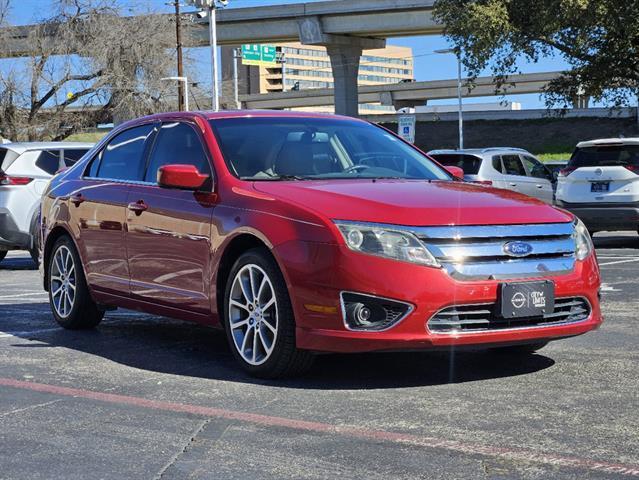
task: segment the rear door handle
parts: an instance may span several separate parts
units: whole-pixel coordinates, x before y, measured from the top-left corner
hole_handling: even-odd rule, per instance
[[[138,215],[147,210],[148,208],[147,204],[142,200],[138,200],[137,202],[133,202],[128,204],[127,208],[131,211]]]
[[[509,185],[512,187],[517,187],[518,184],[516,183],[510,183]]]
[[[543,188],[543,185],[542,184],[538,184],[537,183],[536,188],[541,189]]]
[[[82,194],[81,193],[77,193],[71,197],[70,201],[77,207],[81,204],[86,200]]]

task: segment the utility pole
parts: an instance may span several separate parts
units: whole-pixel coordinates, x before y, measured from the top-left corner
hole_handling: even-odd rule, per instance
[[[183,67],[182,39],[181,34],[181,20],[179,0],[176,0],[173,4],[175,8],[176,41],[177,61],[177,77],[184,78]],[[182,82],[178,82],[178,110],[182,112],[185,108],[185,96]]]

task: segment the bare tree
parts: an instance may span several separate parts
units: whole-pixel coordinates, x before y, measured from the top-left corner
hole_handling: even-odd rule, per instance
[[[58,0],[52,15],[28,33],[28,44],[31,54],[27,59],[14,60],[12,69],[0,72],[0,134],[18,140],[63,139],[72,134],[112,120],[120,121],[165,109],[161,96],[167,87],[160,79],[171,74],[174,65],[170,50],[175,44],[168,16],[156,15],[122,16],[115,0]],[[2,52],[2,45],[9,43],[0,41],[0,55],[9,56],[11,52]],[[10,0],[0,0],[0,6]]]

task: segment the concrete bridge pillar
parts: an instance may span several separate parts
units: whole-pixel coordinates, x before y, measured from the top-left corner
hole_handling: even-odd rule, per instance
[[[354,45],[333,45],[329,44],[326,48],[330,58],[334,80],[334,105],[336,114],[351,116],[357,116],[359,112],[358,89],[358,79],[360,60],[362,53],[362,47]]]

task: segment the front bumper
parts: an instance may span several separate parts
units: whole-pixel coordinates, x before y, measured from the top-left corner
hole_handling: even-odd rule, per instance
[[[326,352],[361,352],[370,351],[448,349],[454,346],[479,347],[544,341],[583,334],[598,327],[602,321],[598,298],[600,283],[598,266],[594,255],[582,262],[577,262],[574,270],[568,274],[546,277],[554,280],[556,297],[585,297],[593,308],[587,320],[571,323],[475,332],[449,333],[431,333],[427,327],[427,322],[435,313],[448,306],[490,303],[497,301],[499,281],[456,281],[442,270],[355,253],[337,245],[290,242],[274,248],[274,252],[284,270],[297,322],[297,346],[303,349]],[[397,324],[387,330],[378,332],[352,331],[345,328],[339,303],[340,291],[358,292],[407,302],[414,306],[410,314]],[[522,281],[533,281],[533,277]]]
[[[587,228],[591,231],[636,231],[639,226],[639,203],[568,203],[557,200],[556,205],[571,212],[583,221]]]

